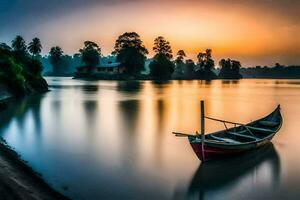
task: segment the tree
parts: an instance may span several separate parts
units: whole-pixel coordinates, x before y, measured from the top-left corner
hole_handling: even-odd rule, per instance
[[[29,43],[28,48],[29,52],[34,56],[36,56],[40,54],[42,49],[42,47],[41,42],[39,38],[33,38],[33,40]]]
[[[156,55],[155,56],[149,66],[150,70],[150,75],[151,75],[153,79],[160,80],[166,80],[170,79],[172,74],[174,71],[174,65],[165,54],[160,53]]]
[[[186,56],[185,52],[183,50],[179,50],[177,53],[177,58],[176,56],[175,65],[176,63],[174,74],[173,73],[173,78],[177,79],[181,79],[182,78],[185,65],[184,63],[184,59]]]
[[[184,75],[186,79],[192,79],[194,77],[195,69],[196,66],[193,60],[191,59],[187,59],[189,60],[186,60],[184,72]]]
[[[214,60],[212,58],[212,50],[210,49],[206,49],[205,56],[205,60],[204,69],[205,71],[209,71],[213,70],[215,65],[214,64]]]
[[[25,79],[22,72],[23,68],[21,64],[17,63],[15,59],[10,52],[6,51],[0,50],[0,83],[4,84],[11,88],[13,90],[17,92],[23,92],[24,90]]]
[[[25,40],[19,35],[17,36],[16,36],[14,40],[12,42],[12,47],[15,52],[26,52],[26,48],[27,49]]]
[[[241,63],[239,61],[233,60],[232,60],[228,58],[227,60],[223,59],[220,60],[219,64],[221,68],[219,75],[219,78],[226,79],[237,79],[242,78],[241,73],[240,75],[239,71],[241,67]]]
[[[13,41],[12,39],[12,46],[14,57],[15,57],[17,62],[22,63],[26,62],[27,56],[27,49],[25,40],[19,35],[18,36],[17,35]]]
[[[9,51],[11,51],[12,50],[10,46],[9,46],[5,43],[0,43],[0,50]]]
[[[172,59],[173,55],[172,54],[172,50],[169,42],[165,40],[165,38],[161,36],[157,37],[154,41],[154,45],[153,49],[156,54],[164,54],[169,60]]]
[[[143,44],[142,40],[141,40],[139,35],[135,32],[127,32],[119,36],[115,43],[114,52],[113,50],[112,54],[117,56],[116,61],[121,63],[125,68],[125,73],[129,75],[139,75],[141,71],[145,70],[144,69],[146,58],[147,53],[148,55],[148,51]]]
[[[55,75],[59,75],[62,70],[60,69],[61,67],[63,51],[62,50],[59,46],[56,46],[51,48],[49,53],[50,57],[50,62],[53,67],[53,74]]]
[[[177,65],[178,62],[178,64],[183,63],[183,61],[186,56],[185,52],[183,51],[185,50],[179,50],[177,53],[177,57],[175,61]]]
[[[99,61],[101,53],[101,48],[95,43],[91,41],[86,41],[85,40],[83,49],[80,49],[79,51],[81,54],[81,59],[82,63],[84,63],[88,69],[89,74],[99,63]]]
[[[214,79],[217,77],[215,73],[213,72],[214,66],[215,66],[214,61],[212,58],[212,50],[207,48],[205,52],[200,52],[197,57],[198,59],[198,70],[196,71],[197,77],[197,78],[202,79],[208,80],[213,79]]]

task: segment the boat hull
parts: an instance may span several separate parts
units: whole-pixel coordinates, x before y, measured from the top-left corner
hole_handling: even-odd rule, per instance
[[[255,149],[270,143],[270,140],[266,140],[262,142],[250,145],[239,146],[233,147],[232,146],[228,147],[223,147],[213,146],[205,143],[203,149],[201,143],[191,143],[191,145],[195,153],[200,160],[204,162],[205,161],[213,160],[222,158],[226,158],[231,157],[247,152]]]

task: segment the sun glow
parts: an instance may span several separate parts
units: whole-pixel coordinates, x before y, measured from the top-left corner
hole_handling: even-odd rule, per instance
[[[104,54],[109,54],[112,50],[117,36],[127,31],[135,31],[140,35],[146,46],[150,51],[150,58],[153,54],[152,49],[154,38],[161,35],[171,42],[174,53],[183,48],[189,57],[195,59],[198,52],[211,48],[216,59],[227,57],[232,57],[240,60],[245,64],[252,64],[256,61],[263,62],[262,64],[274,64],[260,58],[270,56],[276,59],[285,60],[300,54],[300,43],[295,36],[300,30],[299,26],[294,25],[282,17],[275,13],[271,14],[267,12],[257,9],[248,7],[227,5],[216,1],[192,1],[188,3],[171,3],[167,1],[159,2],[155,1],[153,2],[128,2],[125,4],[120,4],[102,5],[90,7],[60,16],[60,20],[54,19],[50,20],[42,25],[37,27],[41,33],[41,38],[48,41],[47,49],[56,44],[60,44],[67,53],[73,53],[82,46],[83,41],[88,40],[93,40],[100,44]]]

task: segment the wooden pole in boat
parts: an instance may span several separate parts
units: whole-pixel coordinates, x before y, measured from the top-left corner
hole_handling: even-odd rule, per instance
[[[204,106],[204,102],[205,101],[201,100],[201,106],[200,104],[201,110],[201,138],[202,154],[202,160],[205,161],[204,147],[205,133],[205,121]]]

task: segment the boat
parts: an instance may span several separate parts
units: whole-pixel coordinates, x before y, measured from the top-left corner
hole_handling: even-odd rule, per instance
[[[280,105],[278,105],[276,109],[268,115],[262,118],[249,123],[245,124],[212,118],[204,116],[204,103],[205,102],[201,101],[201,135],[196,131],[196,135],[174,132],[173,132],[176,136],[187,137],[194,151],[199,159],[203,162],[216,159],[230,157],[253,150],[270,143],[272,139],[282,126],[283,120],[280,110]],[[204,119],[212,120],[223,123],[225,127],[225,130],[220,131],[208,134],[204,134]],[[232,128],[228,128],[228,124],[234,125]]]

